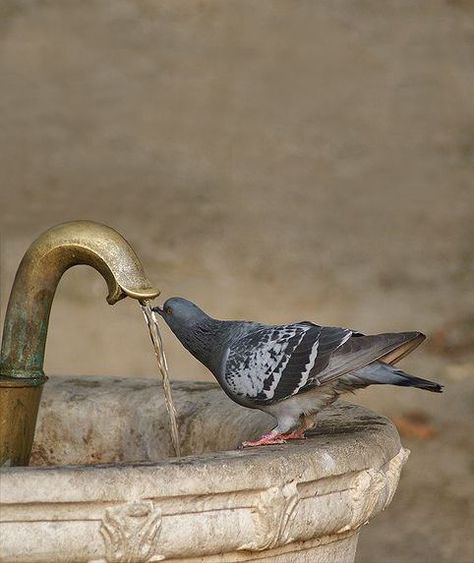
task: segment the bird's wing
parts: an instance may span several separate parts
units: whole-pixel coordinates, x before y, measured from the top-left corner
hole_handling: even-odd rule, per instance
[[[351,371],[359,369],[372,362],[400,356],[399,350],[404,354],[414,349],[426,337],[418,332],[392,333],[367,336],[346,328],[330,327],[322,327],[309,322],[304,322],[291,325],[260,327],[244,336],[231,346],[224,369],[224,377],[228,390],[234,397],[238,397],[250,404],[259,405],[269,404],[326,384]]]
[[[233,395],[254,404],[267,404],[284,399],[318,383],[315,368],[319,364],[319,371],[327,366],[330,355],[347,341],[353,333],[350,329],[333,327],[322,327],[308,322],[296,323],[297,324],[258,328],[240,339],[231,346],[224,369],[224,378],[228,391]]]
[[[370,363],[378,360],[388,363],[393,363],[409,353],[427,337],[419,332],[403,332],[401,333],[389,333],[365,336],[359,333],[353,335],[340,347],[324,358],[324,362],[316,362],[311,375],[308,379],[308,384],[323,385],[351,371],[364,367]]]

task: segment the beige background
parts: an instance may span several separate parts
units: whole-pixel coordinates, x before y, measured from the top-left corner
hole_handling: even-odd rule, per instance
[[[3,315],[16,267],[31,240],[51,225],[76,218],[94,219],[116,227],[135,247],[151,280],[162,288],[163,296],[180,295],[191,298],[216,317],[281,322],[304,319],[353,327],[365,332],[420,329],[434,336],[429,344],[403,363],[404,369],[447,383],[443,397],[414,390],[388,388],[366,391],[354,399],[394,417],[416,408],[438,433],[432,440],[403,439],[413,451],[393,506],[361,535],[359,562],[432,561],[468,561],[474,557],[470,519],[474,518],[472,468],[474,392],[474,5],[466,0],[409,1],[175,0],[58,1],[4,0],[0,5],[0,176],[1,250],[0,290]],[[76,267],[62,279],[52,312],[45,367],[47,373],[154,375],[153,357],[139,308],[129,299],[110,308],[105,302],[105,284],[95,272]],[[205,379],[210,376],[164,331],[171,372],[175,378]]]

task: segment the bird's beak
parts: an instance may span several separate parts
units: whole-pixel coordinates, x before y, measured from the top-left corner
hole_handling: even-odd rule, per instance
[[[163,309],[162,309],[158,306],[152,308],[152,311],[157,313],[161,316],[163,317]]]

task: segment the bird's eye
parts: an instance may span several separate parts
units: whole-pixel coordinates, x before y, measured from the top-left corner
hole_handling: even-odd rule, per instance
[[[168,306],[164,309],[166,314],[171,314],[171,307]]]

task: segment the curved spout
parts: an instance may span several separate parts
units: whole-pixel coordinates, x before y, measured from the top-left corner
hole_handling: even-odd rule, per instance
[[[90,265],[103,275],[108,287],[107,303],[112,304],[127,296],[140,300],[152,299],[158,295],[159,291],[152,288],[144,273],[143,268],[131,246],[117,231],[104,225],[89,221],[74,221],[56,226],[43,233],[29,248],[23,258],[17,272],[6,312],[0,360],[0,377],[14,378],[28,385],[39,385],[44,382],[43,363],[50,311],[57,285],[64,272],[72,266],[82,264]]]

